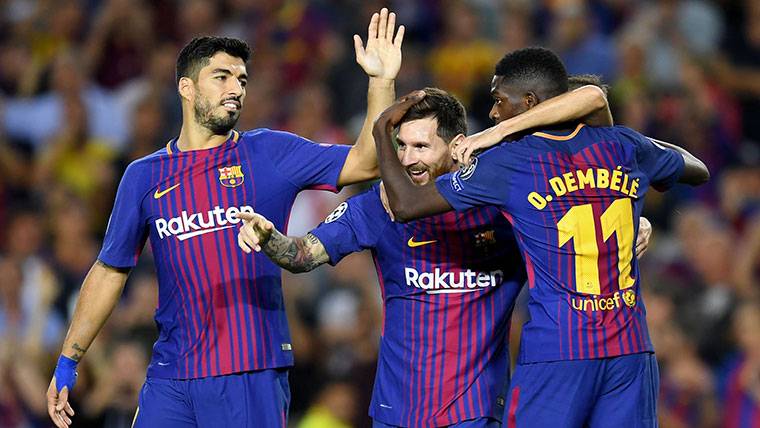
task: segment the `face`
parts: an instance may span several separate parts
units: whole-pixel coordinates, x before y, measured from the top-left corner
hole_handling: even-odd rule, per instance
[[[194,117],[197,123],[211,131],[216,135],[223,135],[228,133],[237,123],[246,93],[245,88],[247,81],[246,67],[243,60],[220,51],[211,58],[209,64],[200,70],[197,82],[194,83],[193,109]]]
[[[494,76],[492,80],[491,88],[490,92],[494,102],[489,114],[489,117],[497,124],[521,113],[527,110],[523,94],[515,88],[503,83],[503,77],[498,76]]]
[[[398,156],[407,173],[414,183],[418,185],[424,185],[439,176],[452,170],[454,163],[450,154],[449,147],[443,139],[437,135],[438,120],[434,118],[425,118],[406,122],[401,124],[397,138],[398,146]]]

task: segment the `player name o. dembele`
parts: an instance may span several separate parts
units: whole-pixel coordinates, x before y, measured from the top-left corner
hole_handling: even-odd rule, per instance
[[[635,199],[638,198],[637,192],[639,187],[639,179],[630,179],[629,175],[623,171],[620,165],[616,169],[612,170],[601,168],[588,168],[584,170],[577,170],[553,177],[548,180],[549,185],[552,189],[553,195],[542,195],[535,191],[530,193],[527,198],[530,203],[536,208],[540,210],[546,207],[548,203],[560,197],[586,188],[599,189],[609,189],[619,192],[624,195]]]
[[[154,223],[160,239],[171,236],[175,236],[181,241],[192,237],[219,230],[230,228],[242,221],[236,217],[240,212],[249,213],[254,213],[252,206],[230,207],[226,209],[217,205],[213,209],[209,210],[205,213],[195,213],[189,214],[184,209],[180,215],[169,219],[162,218],[158,218]]]
[[[406,267],[404,271],[407,285],[426,290],[428,294],[465,293],[496,286],[501,284],[504,276],[502,270],[496,270],[489,272],[477,272],[469,269],[455,273],[442,271],[440,268],[435,268],[433,272],[419,272],[416,268]]]

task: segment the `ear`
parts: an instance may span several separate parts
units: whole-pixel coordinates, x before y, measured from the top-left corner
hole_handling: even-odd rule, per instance
[[[458,134],[450,141],[449,146],[449,150],[451,154],[455,148],[465,140],[466,136],[463,134]]]
[[[537,95],[532,91],[529,91],[524,95],[523,100],[526,110],[534,107],[539,103],[539,99]]]
[[[195,85],[192,79],[188,77],[181,77],[178,83],[178,92],[180,96],[184,99],[188,100],[192,99],[195,93]]]

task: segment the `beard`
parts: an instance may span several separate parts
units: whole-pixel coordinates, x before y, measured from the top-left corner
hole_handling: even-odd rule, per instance
[[[239,109],[233,112],[225,112],[219,116],[214,116],[214,108],[206,97],[199,96],[195,101],[193,108],[194,116],[197,123],[211,131],[215,135],[224,135],[233,129],[239,117],[240,113]]]

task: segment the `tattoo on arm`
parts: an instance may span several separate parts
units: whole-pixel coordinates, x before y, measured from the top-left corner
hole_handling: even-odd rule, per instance
[[[83,348],[77,343],[72,344],[72,348],[75,352],[70,356],[70,358],[78,362],[80,361],[86,351],[87,350]]]
[[[295,273],[307,272],[329,261],[329,256],[324,247],[317,237],[309,232],[305,237],[297,238],[289,237],[284,235],[275,229],[270,238],[263,247],[263,250],[268,257],[278,265],[283,268]]]

